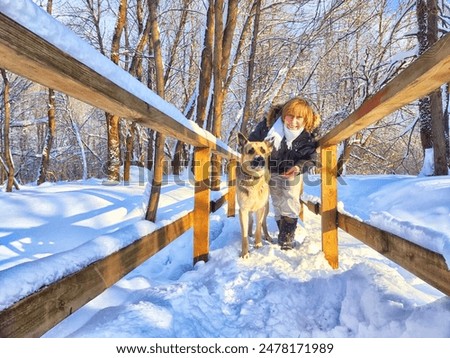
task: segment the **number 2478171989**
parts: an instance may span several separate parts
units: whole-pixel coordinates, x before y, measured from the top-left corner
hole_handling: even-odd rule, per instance
[[[333,352],[334,346],[332,343],[298,343],[290,343],[292,344],[284,343],[271,343],[269,344],[259,344],[259,353],[263,354],[266,353],[274,354],[275,353],[292,353],[297,354],[301,353],[305,354],[316,353],[320,353],[324,354]]]

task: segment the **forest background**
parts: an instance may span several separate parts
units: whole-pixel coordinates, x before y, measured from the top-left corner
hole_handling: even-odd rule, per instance
[[[235,148],[237,131],[248,133],[272,105],[299,95],[310,101],[323,119],[318,135],[325,133],[350,114],[450,29],[450,4],[444,0],[124,0],[33,1],[101,52],[176,107],[187,117]],[[165,138],[149,129],[97,109],[69,97],[2,70],[0,113],[0,179],[3,184],[9,177],[8,187],[26,183],[108,177],[111,181],[127,180],[130,164],[177,174],[189,166],[193,148],[172,138]],[[449,120],[449,87],[448,83],[429,96],[404,107],[341,144],[340,155],[347,174],[447,174],[450,160],[448,132]],[[427,165],[424,159],[437,146],[444,149],[443,169]],[[440,138],[434,137],[433,124],[438,122]]]

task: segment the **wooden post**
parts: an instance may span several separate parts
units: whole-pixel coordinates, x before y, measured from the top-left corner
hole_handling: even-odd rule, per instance
[[[194,168],[195,184],[194,207],[194,220],[193,224],[194,238],[193,248],[194,265],[200,261],[207,261],[209,253],[209,227],[210,199],[209,176],[211,162],[210,161],[210,148],[197,148],[194,152]]]
[[[322,249],[326,257],[332,268],[337,269],[338,267],[338,247],[337,204],[337,145],[333,145],[321,149],[321,162],[322,166],[321,171],[321,182],[322,236]]]
[[[236,198],[236,167],[237,163],[236,159],[230,159],[229,163],[228,164],[228,193],[227,197],[228,205],[228,212],[227,216],[229,217],[233,217],[235,216]]]

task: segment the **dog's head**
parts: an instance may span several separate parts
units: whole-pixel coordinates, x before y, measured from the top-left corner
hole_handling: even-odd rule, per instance
[[[238,135],[239,151],[241,155],[240,163],[242,168],[244,172],[253,176],[262,176],[268,168],[269,163],[268,159],[273,147],[273,140],[257,141],[249,141],[243,134],[239,132]]]

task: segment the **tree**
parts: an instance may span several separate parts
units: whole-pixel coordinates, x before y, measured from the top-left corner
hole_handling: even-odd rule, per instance
[[[120,166],[121,162],[120,147],[120,119],[117,115],[106,113],[106,117],[108,132],[108,181],[117,182],[120,180]],[[127,0],[120,0],[119,10],[117,16],[115,28],[111,46],[111,59],[115,64],[119,64],[120,53],[120,40],[126,23],[127,11]]]
[[[214,18],[215,10],[215,0],[209,0],[208,3],[206,18],[206,25],[204,30],[203,45],[201,53],[200,71],[199,72],[198,89],[196,103],[196,117],[195,121],[201,128],[205,128],[205,122],[207,118],[207,107],[211,92],[212,71],[213,61],[212,63],[213,55],[215,24]]]
[[[193,0],[183,0],[182,5],[181,16],[179,20],[179,25],[175,33],[175,36],[171,48],[165,71],[164,78],[164,86],[167,84],[174,66],[177,53],[179,49],[179,45],[181,41],[188,18],[189,8]],[[176,143],[173,156],[172,166],[174,175],[178,175],[181,174],[182,167],[184,166],[183,160],[186,156],[186,152],[185,143],[178,140]],[[194,106],[192,106],[190,111],[187,111],[192,114]],[[186,117],[188,118],[191,116],[187,114]]]
[[[155,153],[154,167],[151,193],[146,215],[146,219],[154,222],[156,219],[156,215],[160,196],[163,173],[164,150],[165,142],[165,135],[156,132]],[[165,95],[164,86],[164,69],[162,55],[160,36],[159,27],[157,19],[158,11],[157,13],[158,0],[148,0],[149,13],[151,25],[151,33],[154,52],[154,56],[156,67],[156,77],[157,93],[163,100]]]
[[[150,17],[147,17],[147,21],[144,21],[144,12],[142,0],[137,0],[136,9],[138,32],[139,38],[128,70],[131,75],[142,81],[144,80],[143,71],[143,53],[148,43],[151,26]],[[140,134],[139,125],[134,122],[127,125],[126,141],[125,148],[126,146],[124,169],[124,181],[127,182],[130,180],[130,169],[133,156],[133,144],[136,134],[139,138]],[[127,42],[129,42],[128,37],[128,32],[127,35]]]
[[[218,138],[222,138],[222,131],[223,109],[225,97],[225,86],[234,34],[237,18],[238,0],[228,0],[228,8],[227,19],[225,29],[223,24],[224,0],[216,0],[215,5],[215,16],[213,60],[214,90],[213,122],[212,123],[212,134]],[[211,160],[211,190],[220,190],[220,180],[221,164],[216,154],[213,154]]]
[[[446,131],[445,119],[443,114],[441,89],[439,88],[427,96],[419,100],[419,107],[420,129],[423,150],[425,154],[424,165],[422,169],[422,174],[429,175],[447,175],[448,173],[446,136],[448,141],[448,130]],[[421,55],[438,40],[438,9],[436,0],[417,0],[416,11],[417,11],[418,31],[417,35],[419,46],[419,55]]]
[[[10,132],[11,110],[10,102],[9,98],[10,88],[10,83],[5,70],[1,68],[1,72],[4,84],[3,102],[4,108],[4,138],[5,154],[8,178],[7,179],[6,191],[11,193],[14,183],[14,176],[15,172],[14,165],[11,153]],[[17,190],[19,188],[16,186]]]
[[[250,116],[250,109],[252,98],[253,87],[254,79],[254,70],[255,64],[256,50],[258,38],[260,20],[261,4],[261,0],[255,0],[256,5],[255,10],[253,34],[249,59],[248,70],[248,76],[246,84],[246,90],[245,103],[241,125],[240,131],[246,135],[247,135],[247,126],[248,120]]]
[[[439,88],[431,93],[430,97],[432,128],[432,137],[434,157],[434,175],[448,175],[449,171],[448,164],[447,150],[448,140],[448,120],[444,116],[442,105],[442,90]],[[428,10],[428,42],[430,46],[438,41],[438,26],[439,12],[437,2],[437,0],[427,0]]]
[[[49,88],[48,91],[48,125],[46,138],[44,146],[42,152],[42,157],[41,164],[37,181],[37,185],[44,183],[47,179],[47,173],[49,168],[50,162],[50,158],[54,140],[56,131],[56,122],[55,109],[56,103],[54,90]],[[53,0],[48,0],[47,5],[47,12],[52,15]]]

